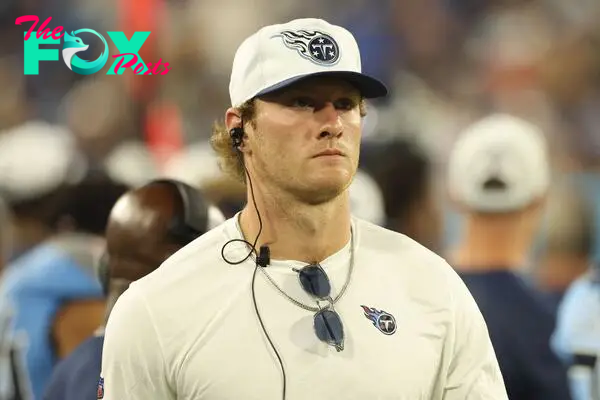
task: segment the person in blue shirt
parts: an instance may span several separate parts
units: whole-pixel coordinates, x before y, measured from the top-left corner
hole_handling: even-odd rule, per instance
[[[190,186],[178,181],[170,180],[155,180],[141,187],[125,193],[117,202],[111,212],[105,235],[106,241],[106,249],[99,268],[99,279],[107,295],[106,320],[120,295],[125,292],[130,283],[151,273],[169,257],[187,244],[224,221],[225,217],[218,209],[207,202],[201,192]],[[62,360],[56,367],[44,394],[43,400],[92,400],[102,397],[102,383],[98,384],[101,368],[104,327],[100,326],[93,336],[80,345],[70,356]]]
[[[3,354],[0,358],[0,400],[39,400],[56,363],[67,355],[94,331],[103,318],[104,312],[103,294],[94,272],[95,261],[101,253],[103,246],[103,234],[110,211],[117,199],[126,191],[125,187],[105,177],[87,179],[64,187],[59,194],[62,200],[55,214],[48,216],[48,223],[55,233],[7,265],[0,280],[0,344]]]
[[[568,367],[568,375],[573,400],[595,400],[600,399],[600,371],[598,363],[600,352],[600,265],[594,265],[589,272],[572,283],[565,294],[558,310],[556,326],[551,343],[554,350]]]

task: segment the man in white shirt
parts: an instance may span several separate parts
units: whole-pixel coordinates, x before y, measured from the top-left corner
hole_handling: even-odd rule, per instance
[[[266,26],[243,42],[235,55],[230,86],[232,107],[225,113],[225,126],[215,125],[212,142],[225,170],[247,183],[248,204],[240,213],[177,252],[156,271],[131,285],[115,305],[106,328],[102,371],[104,400],[294,399],[362,399],[451,400],[508,399],[483,317],[462,281],[444,260],[409,238],[351,216],[348,189],[358,166],[364,99],[384,96],[388,91],[382,83],[361,73],[359,48],[349,31],[318,19],[298,19],[282,25]]]

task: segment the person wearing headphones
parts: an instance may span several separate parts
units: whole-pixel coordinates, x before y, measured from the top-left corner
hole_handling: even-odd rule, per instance
[[[309,18],[262,28],[242,43],[234,58],[230,85],[231,107],[225,113],[225,123],[214,126],[212,141],[223,167],[246,184],[248,201],[243,210],[168,259],[160,269],[136,282],[118,299],[106,326],[101,378],[103,400],[192,399],[363,399],[390,398],[444,400],[508,399],[483,317],[464,283],[444,260],[410,238],[352,216],[349,189],[358,166],[362,119],[366,111],[365,99],[383,97],[388,91],[382,82],[361,73],[359,48],[351,32],[322,20]]]
[[[100,261],[98,271],[99,279],[107,296],[106,315],[108,317],[116,301],[125,291],[131,283],[151,273],[174,253],[225,220],[220,210],[205,201],[201,192],[179,180],[153,180],[142,187],[131,190],[123,195],[117,202],[111,212],[106,231],[106,250]],[[103,326],[97,332],[57,365],[44,395],[44,400],[70,400],[93,399],[98,393],[98,380],[100,373],[102,348],[104,339]]]

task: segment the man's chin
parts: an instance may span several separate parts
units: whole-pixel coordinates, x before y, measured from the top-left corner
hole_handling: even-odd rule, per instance
[[[348,186],[348,179],[328,179],[324,180],[315,180],[309,187],[304,189],[300,195],[301,200],[307,204],[316,205],[322,204],[330,202],[340,196],[345,191]]]

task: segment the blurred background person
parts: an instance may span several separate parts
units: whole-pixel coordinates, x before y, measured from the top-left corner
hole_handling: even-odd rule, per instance
[[[450,155],[448,170],[448,186],[450,195],[465,216],[465,232],[451,258],[451,262],[473,295],[484,316],[511,400],[524,399],[562,400],[569,399],[566,371],[560,361],[551,350],[549,341],[554,327],[553,315],[544,305],[541,298],[520,276],[529,262],[528,257],[541,217],[551,178],[551,173],[547,145],[542,132],[534,125],[522,119],[505,114],[494,114],[477,121],[460,135]]]
[[[433,166],[425,151],[415,141],[408,139],[387,139],[363,143],[361,151],[361,165],[364,170],[370,173],[377,185],[383,197],[383,204],[384,208],[382,225],[390,229],[404,234],[421,243],[432,250],[440,251],[441,219],[439,205],[435,198],[435,189],[433,179]],[[376,208],[375,202],[371,207]]]
[[[558,310],[556,328],[552,338],[552,347],[568,368],[568,376],[573,400],[593,400],[600,399],[600,367],[598,362],[600,353],[600,265],[590,265],[586,274],[579,278],[570,285],[563,298]]]
[[[559,220],[547,222],[561,231],[554,234],[556,244],[552,246],[552,227],[546,241],[548,247],[554,247],[555,251],[545,257],[546,263],[543,267],[550,269],[540,276],[550,275],[551,279],[541,281],[552,285],[545,284],[544,287],[556,288],[554,299],[557,310],[556,325],[551,343],[554,350],[568,369],[568,376],[573,400],[593,400],[600,399],[600,369],[598,363],[600,352],[600,264],[593,258],[594,232],[594,205],[589,203],[582,193],[582,187],[570,181],[567,185],[563,185],[563,196],[567,197]]]
[[[64,203],[64,186],[82,179],[87,173],[68,131],[57,125],[52,125],[42,121],[30,121],[0,133],[0,195],[9,206],[12,236],[12,242],[8,259],[13,260],[48,238],[55,231],[52,223],[57,211]]]
[[[538,242],[532,252],[535,261],[531,271],[531,280],[540,290],[546,299],[551,310],[555,313],[565,292],[572,282],[588,271],[593,261],[594,239],[594,209],[579,186],[574,183],[571,179],[561,182],[557,182],[550,193],[543,219],[543,226],[538,238]]]
[[[103,248],[103,235],[110,210],[127,188],[108,179],[95,177],[61,188],[62,203],[48,219],[48,224],[53,233],[8,265],[0,281],[0,312],[4,325],[0,340],[12,353],[10,363],[5,361],[2,371],[5,375],[1,377],[3,390],[14,393],[22,389],[31,394],[33,399],[39,399],[57,361],[65,357],[93,332],[102,322],[105,310],[102,291],[93,268]],[[20,393],[21,397],[30,398],[24,393]]]
[[[202,193],[196,189],[182,182],[166,180],[156,180],[136,189],[133,189],[121,196],[111,211],[106,231],[106,249],[98,270],[99,278],[107,295],[106,320],[120,295],[127,289],[130,283],[142,278],[156,269],[170,256],[204,233],[222,223],[225,219],[219,209],[207,202]],[[104,324],[102,324],[92,337],[88,339],[57,365],[44,394],[43,400],[75,400],[101,398],[101,390],[98,386],[98,379],[100,375]]]

